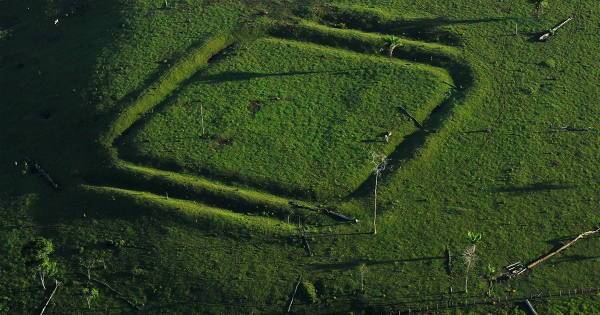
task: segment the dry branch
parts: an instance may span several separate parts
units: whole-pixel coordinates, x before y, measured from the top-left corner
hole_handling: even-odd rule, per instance
[[[117,297],[124,301],[131,306],[137,310],[141,310],[141,308],[135,303],[126,298],[125,295],[113,288],[107,283],[95,278],[91,277],[90,276],[89,280],[97,283],[103,286],[109,290],[110,291],[117,295]],[[85,277],[89,277],[85,274],[80,272],[79,274]]]
[[[40,311],[39,315],[43,315],[49,304],[56,292],[60,284],[60,282],[56,280],[55,281],[55,286],[52,292],[46,301],[44,305]]]
[[[529,310],[532,315],[538,315],[537,311],[535,309],[529,300],[530,299],[526,299],[525,302],[525,303]]]
[[[293,305],[294,299],[296,295],[298,288],[301,283],[301,277],[299,277],[294,289],[292,296],[288,305],[287,312],[288,313],[290,313]]]

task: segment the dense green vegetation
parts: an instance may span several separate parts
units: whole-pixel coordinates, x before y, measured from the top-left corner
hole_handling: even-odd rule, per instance
[[[488,290],[487,265],[499,270],[515,261],[529,262],[569,238],[599,225],[598,186],[600,69],[599,5],[595,1],[551,2],[541,12],[531,1],[335,0],[336,7],[304,1],[64,0],[0,0],[0,208],[0,313],[31,313],[42,305],[45,295],[39,276],[41,270],[61,283],[47,313],[284,313],[299,275],[303,278],[292,310],[301,313],[362,312],[413,308],[450,299],[463,302],[465,276],[468,280],[468,299],[483,298]],[[535,293],[595,287],[600,279],[598,237],[581,242],[523,277],[493,285],[492,297],[527,297]],[[595,314],[600,304],[598,293],[573,299],[533,301],[540,313]],[[385,152],[393,159],[379,182],[378,235],[371,235],[373,177],[368,179],[370,150]],[[340,224],[313,210],[297,209],[289,205],[291,196],[310,209],[313,197],[342,213],[359,218],[359,224]],[[448,311],[453,312],[522,313],[522,305],[499,303]],[[532,42],[531,38],[573,12],[577,18],[545,43]],[[468,230],[482,233],[476,249],[477,259],[467,273],[460,255],[469,245]],[[308,257],[292,223],[305,222],[304,232],[314,255]],[[37,161],[61,187],[57,192],[30,166]],[[390,129],[394,131],[390,143],[360,143]],[[41,237],[53,243],[32,260],[31,241],[47,244]],[[401,104],[426,130],[417,129],[396,109]],[[392,59],[387,56],[389,34],[398,38]],[[207,137],[203,137],[197,101],[203,105]],[[210,57],[233,42],[230,56]],[[443,255],[448,248],[455,258],[449,271]],[[272,76],[295,71],[324,73]],[[265,150],[272,142],[287,150]]]

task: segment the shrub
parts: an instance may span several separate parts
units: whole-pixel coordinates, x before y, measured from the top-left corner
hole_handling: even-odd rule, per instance
[[[318,302],[318,298],[317,291],[315,287],[311,282],[307,281],[303,281],[301,284],[300,291],[300,297],[307,302],[312,303],[314,303],[313,304]]]
[[[545,59],[547,60],[542,61],[541,65],[548,68],[555,68],[557,64],[556,65],[556,60],[552,58]]]

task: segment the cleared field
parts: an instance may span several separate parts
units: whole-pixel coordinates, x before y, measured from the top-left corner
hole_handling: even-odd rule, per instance
[[[533,1],[461,0],[344,0],[323,1],[177,0],[25,0],[0,2],[0,186],[0,314],[36,314],[58,279],[61,283],[45,314],[147,314],[237,314],[286,312],[298,277],[315,287],[316,300],[302,284],[291,311],[304,314],[427,312],[438,306],[488,299],[486,304],[454,307],[443,314],[524,314],[520,301],[529,298],[540,314],[600,314],[599,291],[584,291],[600,284],[600,238],[588,237],[526,274],[509,281],[490,282],[490,275],[517,261],[528,263],[599,224],[600,161],[600,64],[600,7],[596,0],[547,1],[542,13]],[[57,265],[44,288],[23,247],[38,236],[55,244],[48,258]],[[378,234],[372,235],[374,183],[369,160],[370,150],[389,154],[393,161],[378,181]],[[572,14],[576,18],[543,44],[531,39]],[[481,232],[474,263],[467,268],[463,254],[471,245],[467,232]],[[61,188],[55,191],[39,173],[23,165],[26,157],[41,164]],[[339,222],[319,211],[322,205],[358,219],[358,223]],[[393,59],[382,50],[386,36],[399,37]],[[397,109],[401,105],[428,129],[417,130]],[[206,63],[214,53],[235,41],[232,49]],[[100,293],[89,304],[84,293],[93,287]],[[393,130],[390,143],[384,143],[380,133]],[[537,298],[541,296],[558,295],[560,299]]]
[[[206,174],[239,181],[269,190],[321,199],[346,196],[367,179],[371,172],[371,152],[389,153],[416,127],[399,108],[403,108],[422,122],[436,106],[444,100],[453,83],[445,70],[395,59],[365,55],[294,41],[269,38],[237,45],[208,69],[197,75],[145,124],[122,140],[122,157],[137,161],[151,161],[155,165],[175,166],[191,173]],[[384,140],[383,133],[392,131],[389,143]]]

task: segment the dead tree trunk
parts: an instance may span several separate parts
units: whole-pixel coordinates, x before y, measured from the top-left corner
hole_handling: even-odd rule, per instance
[[[584,238],[600,232],[600,228],[598,228],[598,229],[590,231],[585,232],[579,235],[578,236],[556,250],[548,254],[543,256],[527,265],[527,269],[531,269],[535,267],[554,256],[563,251],[574,244],[578,241]]]

